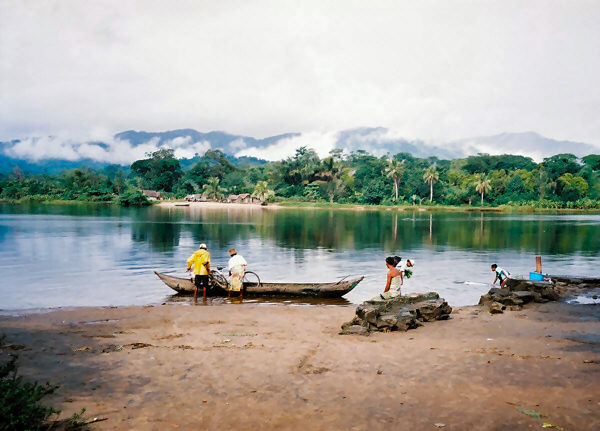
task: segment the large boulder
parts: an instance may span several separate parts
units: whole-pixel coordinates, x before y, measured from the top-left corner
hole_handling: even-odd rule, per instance
[[[426,294],[412,294],[404,296],[400,296],[386,300],[374,300],[366,301],[357,307],[354,319],[342,325],[342,330],[340,334],[364,334],[370,331],[405,331],[416,328],[423,322],[448,319],[452,309],[436,292],[430,292]]]
[[[420,320],[424,322],[428,322],[436,320],[441,320],[448,319],[452,309],[445,300],[441,299],[434,300],[430,300],[419,303],[419,306],[415,308],[416,313],[416,317]]]
[[[379,315],[380,311],[379,307],[377,305],[364,303],[358,307],[357,306],[356,312],[356,316],[365,321],[372,324],[376,324],[377,320],[377,316]]]
[[[521,301],[523,304],[531,302],[534,300],[534,292],[526,291],[517,291],[512,293],[513,297]]]
[[[533,302],[540,303],[558,300],[565,289],[555,283],[546,281],[542,282],[526,280],[513,279],[509,279],[504,288],[493,287],[488,292],[480,298],[479,304],[487,306],[491,313],[499,313],[503,310],[520,310],[524,304]]]

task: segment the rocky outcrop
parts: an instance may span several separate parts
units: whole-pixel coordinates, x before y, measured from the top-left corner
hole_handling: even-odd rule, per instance
[[[448,319],[452,309],[443,298],[434,292],[424,294],[415,294],[378,301],[366,301],[357,307],[355,316],[352,320],[343,324],[341,334],[354,334],[367,335],[373,331],[405,331],[416,328],[426,322]]]
[[[524,304],[533,302],[540,303],[558,300],[563,292],[564,288],[552,282],[538,282],[526,280],[509,279],[505,288],[493,288],[485,295],[482,296],[478,304],[487,306],[489,310],[492,314],[501,313],[505,310],[520,310]]]
[[[596,287],[600,287],[600,277],[579,277],[564,275],[550,275],[550,278],[554,281],[563,285],[570,286],[576,286],[581,288]]]

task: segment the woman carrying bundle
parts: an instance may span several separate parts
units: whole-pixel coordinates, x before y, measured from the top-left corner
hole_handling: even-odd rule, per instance
[[[402,277],[402,273],[396,268],[397,260],[395,257],[390,256],[385,259],[385,263],[387,268],[388,268],[386,285],[383,293],[379,295],[381,299],[390,299],[401,295],[401,287],[403,283]]]

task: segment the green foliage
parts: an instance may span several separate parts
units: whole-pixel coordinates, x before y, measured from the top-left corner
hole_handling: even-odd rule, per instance
[[[471,174],[479,173],[486,174],[493,170],[499,170],[503,169],[507,171],[510,170],[522,169],[529,170],[533,169],[536,165],[531,158],[517,155],[498,155],[478,154],[480,155],[468,157],[462,167],[463,170]]]
[[[491,183],[489,179],[485,176],[482,174],[478,174],[476,177],[475,184],[475,188],[478,193],[480,193],[481,197],[481,204],[483,207],[484,197],[485,193],[490,191],[491,189]]]
[[[51,200],[75,200],[89,202],[117,202],[122,205],[145,205],[149,202],[135,190],[146,189],[158,190],[163,196],[178,197],[199,192],[212,199],[220,199],[226,194],[252,193],[265,199],[352,204],[393,205],[405,199],[410,204],[422,204],[425,198],[429,204],[470,205],[477,201],[490,205],[513,205],[523,203],[532,208],[573,207],[588,207],[600,198],[600,156],[591,154],[580,159],[571,154],[560,154],[544,159],[543,163],[537,164],[527,157],[512,155],[480,155],[449,161],[434,157],[420,158],[404,153],[383,157],[376,157],[362,150],[346,154],[338,148],[322,159],[310,148],[300,147],[293,156],[281,161],[238,167],[220,150],[211,150],[186,162],[187,170],[182,169],[172,150],[163,149],[133,163],[130,170],[111,165],[101,171],[81,168],[63,172],[59,175],[28,175],[16,170],[0,179],[0,199],[36,202]]]
[[[584,157],[582,159],[586,166],[588,166],[594,171],[600,171],[600,155],[596,155],[592,154]]]
[[[312,201],[317,201],[321,199],[321,196],[319,184],[315,183],[310,183],[312,184],[307,184],[304,188],[303,195],[307,200]]]
[[[32,383],[24,381],[23,377],[18,375],[17,358],[13,357],[8,361],[0,365],[0,431],[16,430],[37,430],[46,428],[45,422],[50,416],[61,413],[52,407],[46,406],[40,402],[45,396],[53,393],[59,387],[48,384],[40,385],[36,382]]]
[[[563,201],[575,201],[583,197],[587,194],[589,187],[588,183],[582,178],[574,175],[570,173],[566,173],[558,178],[557,194],[561,197]]]
[[[376,205],[380,204],[387,195],[385,191],[386,187],[385,184],[381,178],[376,178],[369,181],[364,189],[363,194],[362,202],[366,204]]]
[[[398,200],[399,194],[399,182],[402,177],[404,170],[404,160],[400,161],[394,158],[389,160],[388,165],[385,169],[386,176],[392,179],[393,183],[393,188],[394,196],[395,200]]]
[[[130,206],[139,207],[151,205],[151,203],[140,191],[134,190],[136,191],[129,191],[119,196],[118,202],[120,206],[128,207]]]
[[[251,187],[249,187],[246,183],[244,172],[236,169],[224,175],[221,182],[222,187],[227,190],[231,193],[236,194],[245,193],[251,191]]]
[[[430,197],[429,201],[432,202],[433,196],[433,184],[438,181],[439,177],[439,174],[435,166],[431,166],[426,169],[423,175],[423,179],[426,183],[430,185]]]
[[[275,195],[274,191],[270,189],[267,181],[259,181],[256,185],[252,194],[252,196],[259,198],[263,202],[267,202],[271,200]]]
[[[217,200],[223,197],[223,190],[220,186],[220,179],[217,177],[211,177],[203,187],[203,191],[208,198]]]
[[[149,158],[134,162],[131,166],[132,172],[138,175],[142,181],[142,186],[146,189],[159,190],[171,192],[182,174],[179,162],[174,156],[174,151],[171,149],[162,149],[148,154]]]
[[[559,154],[543,159],[543,166],[551,179],[555,180],[567,173],[576,174],[581,167],[577,160],[576,156],[572,154]]]

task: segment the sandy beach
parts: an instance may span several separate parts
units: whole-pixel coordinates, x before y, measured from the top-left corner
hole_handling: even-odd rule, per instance
[[[377,333],[367,337],[337,335],[341,324],[355,314],[353,306],[295,306],[247,304],[227,304],[216,306],[188,306],[180,304],[140,307],[78,309],[0,318],[0,330],[7,338],[0,355],[19,354],[22,375],[62,385],[57,393],[46,400],[69,415],[85,406],[89,417],[109,418],[92,426],[97,430],[229,429],[242,430],[273,429],[298,430],[422,430],[431,429],[462,430],[524,430],[540,428],[545,421],[566,430],[591,430],[600,429],[600,314],[596,306],[575,306],[562,303],[547,303],[516,312],[493,316],[479,307],[456,308],[450,320],[434,322],[407,332]],[[539,420],[520,411],[533,410],[543,415]]]
[[[196,202],[174,201],[161,201],[156,205],[166,208],[198,208],[215,209],[234,208],[239,209],[243,208],[250,209],[280,209],[281,207],[276,204],[269,204],[264,206],[259,204],[249,203],[230,203],[209,201],[205,202]]]

